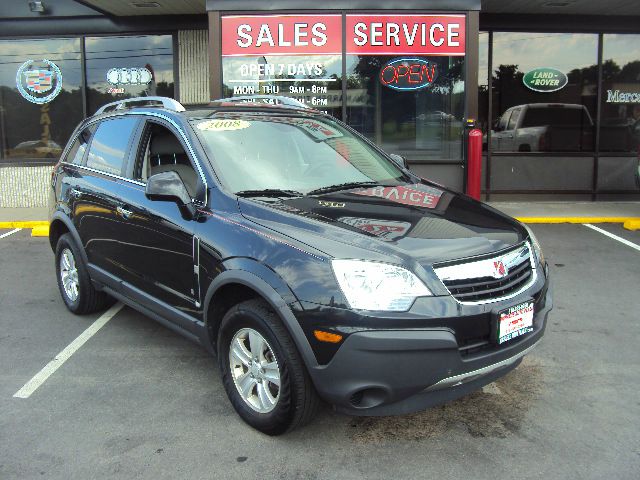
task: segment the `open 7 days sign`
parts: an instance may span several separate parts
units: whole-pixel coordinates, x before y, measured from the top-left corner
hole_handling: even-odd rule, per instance
[[[263,16],[245,15],[241,16],[226,16],[222,18],[222,55],[226,57],[235,56],[291,55],[342,55],[342,17],[338,15],[271,15]],[[465,52],[465,17],[461,15],[346,15],[346,54],[363,55],[424,55],[463,56]]]

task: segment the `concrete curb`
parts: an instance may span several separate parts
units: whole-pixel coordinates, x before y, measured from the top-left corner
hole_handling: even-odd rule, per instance
[[[0,229],[11,228],[32,229],[31,236],[34,237],[48,237],[49,233],[49,221],[6,221],[4,222],[0,222]]]

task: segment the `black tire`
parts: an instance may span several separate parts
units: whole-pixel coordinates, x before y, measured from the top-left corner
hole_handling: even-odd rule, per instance
[[[218,360],[225,390],[234,408],[244,421],[256,429],[268,435],[279,435],[308,423],[314,417],[319,405],[319,399],[305,366],[290,335],[278,317],[264,300],[258,299],[243,302],[231,308],[225,315],[221,323],[217,344]],[[260,413],[250,407],[240,394],[231,373],[229,354],[232,340],[237,333],[246,328],[255,330],[262,335],[273,352],[280,371],[280,383],[279,396],[274,408],[267,413]]]
[[[96,290],[90,279],[86,266],[71,234],[67,233],[60,237],[56,247],[55,260],[57,281],[60,293],[66,306],[72,313],[81,315],[91,313],[102,310],[115,301],[105,293]],[[71,298],[66,292],[62,281],[61,272],[61,258],[64,251],[71,251],[77,272],[78,286],[77,298]]]

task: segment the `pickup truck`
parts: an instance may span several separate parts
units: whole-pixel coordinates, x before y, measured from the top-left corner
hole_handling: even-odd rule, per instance
[[[535,103],[513,106],[506,110],[494,124],[491,137],[491,143],[492,151],[525,152],[549,151],[560,152],[593,151],[593,122],[586,107],[579,104],[547,103]]]

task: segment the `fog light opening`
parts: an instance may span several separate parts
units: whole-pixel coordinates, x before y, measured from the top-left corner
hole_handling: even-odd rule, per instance
[[[350,397],[349,402],[354,408],[363,409],[375,407],[383,403],[388,398],[388,392],[382,388],[373,387],[375,388],[367,388],[356,391]]]

